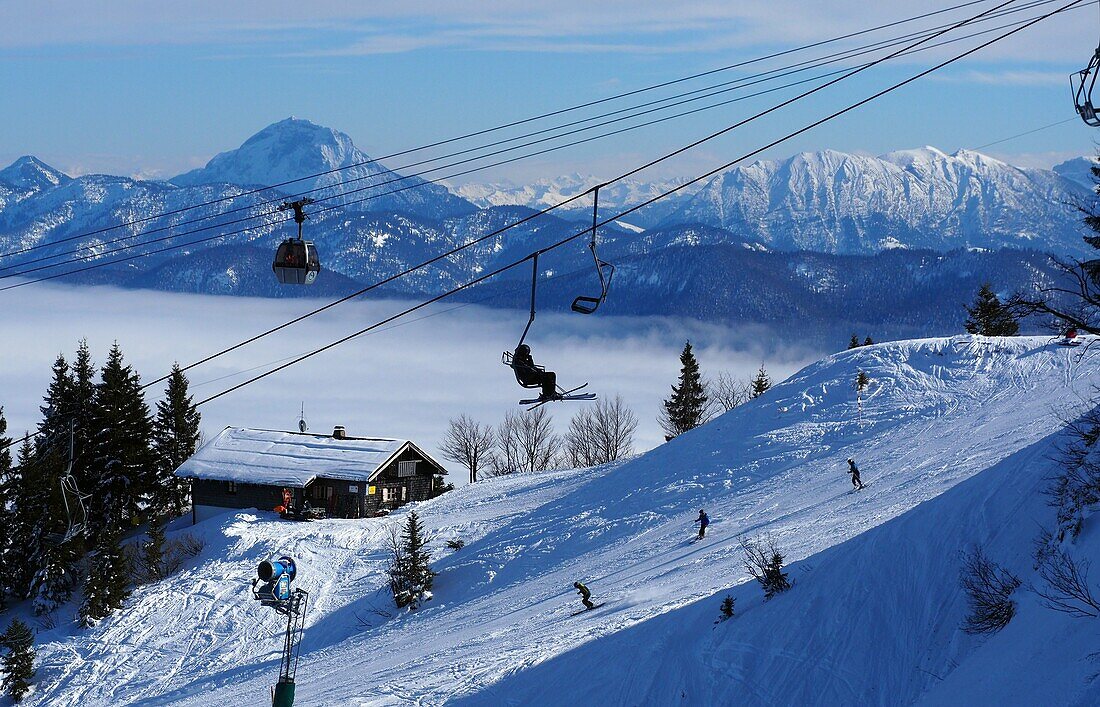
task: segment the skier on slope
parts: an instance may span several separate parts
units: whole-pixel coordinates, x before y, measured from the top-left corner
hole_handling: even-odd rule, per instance
[[[860,472],[853,459],[849,458],[847,461],[849,468],[848,472],[851,476],[853,485],[856,490],[862,490],[864,486],[861,481]]]
[[[594,608],[594,604],[591,600],[591,592],[585,585],[578,581],[575,581],[573,585],[578,591],[586,610],[590,610]]]
[[[694,522],[700,524],[699,533],[697,539],[702,540],[705,536],[706,529],[709,524],[709,518],[703,509],[700,509],[698,518]]]

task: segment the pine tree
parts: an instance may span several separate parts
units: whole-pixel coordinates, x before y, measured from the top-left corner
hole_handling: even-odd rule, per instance
[[[390,582],[395,602],[400,607],[408,606],[413,609],[418,608],[420,602],[431,589],[435,575],[430,566],[430,554],[425,548],[425,541],[423,529],[417,514],[413,510],[408,517],[400,539],[394,539],[393,556],[390,572]]]
[[[859,348],[860,344],[856,334],[852,334],[850,341],[847,348],[850,350],[855,348]]]
[[[33,577],[40,559],[41,525],[40,494],[46,492],[39,483],[41,476],[35,461],[34,449],[27,432],[18,451],[14,468],[12,469],[10,503],[11,524],[7,530],[9,544],[4,555],[6,573],[5,582],[10,593],[21,599],[28,598]]]
[[[123,355],[117,341],[110,351],[95,390],[93,419],[92,458],[90,473],[89,533],[94,545],[99,545],[98,536],[107,528],[121,529],[140,522],[142,512],[149,502],[151,492],[156,488],[155,459],[152,450],[153,422],[140,385],[140,378],[130,365],[123,365]]]
[[[981,287],[973,305],[966,308],[969,315],[964,325],[968,333],[989,336],[1014,336],[1020,327],[1006,306],[1002,304],[989,283],[984,283]]]
[[[150,519],[147,538],[142,546],[141,564],[145,576],[151,581],[160,580],[164,575],[164,554],[166,523],[164,516],[156,515]]]
[[[681,370],[677,385],[672,387],[672,396],[663,402],[663,409],[658,421],[662,428],[670,438],[691,430],[705,422],[707,395],[701,378],[699,365],[693,353],[690,342],[686,342],[680,356]]]
[[[91,452],[94,417],[95,391],[95,369],[86,339],[82,339],[79,343],[77,353],[71,368],[71,405],[73,440],[73,476],[81,490],[89,488],[88,470],[91,460]]]
[[[177,363],[173,366],[166,389],[164,399],[157,403],[157,414],[154,423],[154,452],[156,456],[156,487],[153,499],[153,506],[157,513],[170,513],[174,516],[181,515],[185,506],[189,503],[189,488],[186,482],[174,475],[174,471],[194,454],[199,441],[201,417],[188,390],[188,380]]]
[[[0,406],[0,612],[5,610],[9,588],[10,564],[13,558],[10,533],[13,522],[13,497],[15,478],[13,472],[10,448],[13,441],[6,434],[8,424],[4,415],[2,406]]]
[[[860,370],[857,375],[855,386],[858,393],[862,394],[869,384],[869,378],[864,371]]]
[[[90,628],[117,608],[121,608],[128,594],[130,568],[120,546],[118,530],[108,525],[98,534],[98,542],[90,558],[84,580],[83,588],[84,600],[79,609],[80,624]]]
[[[40,455],[47,450],[63,447],[67,454],[72,420],[72,393],[74,384],[71,371],[63,354],[59,354],[53,365],[53,373],[43,404],[40,408],[43,419],[39,426],[36,441],[36,448]]]
[[[720,608],[722,621],[730,619],[734,616],[735,601],[731,595],[727,594],[722,603]]]
[[[34,663],[36,656],[33,633],[27,624],[18,619],[13,619],[7,630],[0,636],[0,643],[6,651],[1,660],[5,686],[9,694],[16,703],[20,702],[29,690],[35,673]]]
[[[864,340],[862,346],[870,346],[874,344],[875,343],[870,336],[866,336]]]
[[[751,398],[757,398],[764,394],[772,385],[763,363],[751,383]]]
[[[33,580],[33,612],[39,616],[51,613],[71,599],[75,586],[75,577],[72,569],[80,558],[79,545],[75,538],[62,543],[55,537],[52,542],[46,544],[43,549],[42,567],[37,571]]]

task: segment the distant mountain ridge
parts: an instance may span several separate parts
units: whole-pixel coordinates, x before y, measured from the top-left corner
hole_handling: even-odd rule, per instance
[[[931,147],[871,157],[828,150],[799,154],[785,160],[759,162],[735,168],[714,178],[679,210],[669,216],[661,225],[694,223],[723,228],[778,250],[804,250],[842,254],[871,253],[894,247],[927,248],[944,251],[959,247],[1028,248],[1079,255],[1087,252],[1075,204],[1095,197],[1079,177],[1080,170],[1068,170],[1073,179],[1052,170],[1022,169],[973,151],[961,150],[951,156]]]
[[[105,251],[136,243],[136,248],[112,257],[130,259],[69,277],[64,281],[117,283],[122,286],[260,296],[329,295],[388,277],[506,226],[599,183],[595,177],[567,175],[526,185],[464,185],[457,192],[391,171],[359,150],[346,134],[293,117],[267,126],[235,149],[217,155],[203,167],[160,182],[105,175],[68,176],[28,155],[0,171],[0,252],[37,246],[31,257],[75,258],[62,271],[98,265]],[[945,280],[952,308],[977,277],[1011,290],[1049,277],[1044,252],[1075,256],[1088,253],[1075,204],[1093,199],[1089,159],[1071,160],[1051,170],[1020,169],[969,150],[948,155],[931,147],[871,157],[828,150],[737,167],[599,230],[601,255],[631,263],[619,272],[612,312],[734,319],[784,317],[796,311],[821,312],[821,307],[794,300],[828,295],[840,311],[889,287],[859,272],[887,261],[838,261],[833,276],[858,281],[866,291],[817,290],[790,280],[790,268],[817,253],[841,257],[911,250],[912,256],[888,261],[897,267],[929,271],[928,254],[1018,248],[1011,267],[996,258],[949,256],[947,262],[967,264]],[[528,221],[387,286],[383,295],[410,296],[446,290],[570,235],[580,234],[590,221],[591,199]],[[318,245],[324,269],[316,287],[279,288],[265,263],[280,240],[295,234],[294,225],[272,205],[304,190],[319,198],[337,196],[311,207],[305,233]],[[627,181],[601,188],[600,219],[682,185],[683,181]],[[591,259],[582,238],[539,262],[570,287],[589,286]],[[946,319],[926,311],[905,335],[922,335]],[[513,291],[528,275],[517,268],[500,277],[504,290]],[[935,303],[936,295],[911,282],[904,286]],[[757,296],[780,285],[785,289],[772,303]],[[186,208],[205,201],[211,205],[194,211]],[[17,266],[0,277],[22,272]]]

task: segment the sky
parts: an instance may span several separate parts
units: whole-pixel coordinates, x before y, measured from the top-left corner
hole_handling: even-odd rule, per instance
[[[266,125],[292,115],[347,132],[368,155],[387,154],[473,130],[647,86],[947,6],[949,1],[779,0],[665,2],[614,0],[583,2],[376,0],[364,3],[331,0],[158,3],[118,0],[111,2],[0,3],[0,85],[4,86],[4,127],[0,134],[0,164],[30,153],[71,174],[98,172],[162,179],[201,165],[216,153],[233,148]],[[1094,133],[1074,119],[1067,77],[1090,59],[1100,30],[1096,6],[1084,6],[1003,41],[962,62],[842,118],[761,153],[764,158],[826,148],[875,154],[928,144],[949,151],[991,145],[986,152],[1023,166],[1046,166],[1096,149]],[[467,177],[465,181],[526,181],[568,173],[610,175],[732,123],[793,93],[788,90]],[[692,176],[730,160],[947,56],[947,48],[902,58],[702,146],[648,174],[653,177]],[[966,17],[999,4],[982,0],[959,10],[850,41],[847,47]],[[821,48],[722,74],[723,79],[833,51]],[[1054,2],[984,26],[991,27],[1061,6]],[[716,80],[711,77],[682,85],[688,90]]]
[[[527,318],[524,313],[448,304],[401,324],[359,338],[202,406],[202,431],[207,440],[228,425],[295,431],[302,407],[311,430],[329,435],[335,425],[344,425],[349,435],[408,438],[435,455],[449,419],[465,413],[486,424],[495,425],[528,394],[501,363],[501,350],[513,348]],[[0,374],[0,401],[13,438],[36,428],[55,357],[62,353],[71,361],[79,340],[86,337],[95,362],[101,365],[115,340],[145,383],[167,374],[173,360],[185,365],[319,305],[319,300],[281,300],[225,297],[44,284],[10,291],[0,318],[0,331],[9,333]],[[538,357],[558,373],[559,381],[570,386],[585,382],[601,397],[620,395],[638,417],[637,452],[654,447],[664,439],[655,417],[680,370],[679,354],[685,340],[692,339],[704,375],[713,377],[724,371],[746,381],[763,363],[776,383],[826,352],[758,330],[655,318],[593,317],[548,314],[540,316],[529,338]],[[271,368],[277,363],[347,335],[350,321],[358,329],[408,305],[403,301],[353,301],[187,372],[197,402]],[[570,416],[586,403],[561,403],[550,406],[558,434],[567,430]],[[159,383],[145,392],[152,408],[165,388]],[[445,461],[459,484],[464,480],[462,468]]]

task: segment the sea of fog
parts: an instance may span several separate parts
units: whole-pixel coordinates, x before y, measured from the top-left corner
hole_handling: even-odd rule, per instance
[[[500,361],[502,350],[514,348],[528,316],[526,312],[443,303],[350,341],[200,407],[204,437],[208,438],[227,425],[295,430],[303,405],[310,430],[328,434],[336,424],[346,426],[349,435],[409,438],[435,454],[449,418],[463,413],[494,425],[527,394]],[[115,340],[145,382],[166,374],[175,360],[185,365],[319,306],[322,300],[282,300],[179,294],[84,286],[37,285],[7,291],[0,319],[0,399],[12,436],[35,428],[54,359],[61,352],[70,360],[80,338],[87,338],[98,365]],[[679,373],[679,353],[685,340],[691,339],[705,376],[725,371],[746,379],[763,363],[776,382],[827,352],[812,349],[761,327],[734,328],[666,318],[609,317],[598,315],[539,314],[528,338],[536,359],[558,373],[558,381],[568,387],[586,381],[599,396],[621,395],[639,418],[638,451],[657,445],[664,439],[654,417]],[[368,299],[344,304],[187,372],[196,401],[209,397],[296,356],[346,336],[406,307],[408,302]],[[570,415],[586,403],[555,403],[550,406],[558,432],[566,430]],[[163,390],[160,385],[147,391],[151,407]],[[462,483],[465,472],[451,463],[453,480]]]

